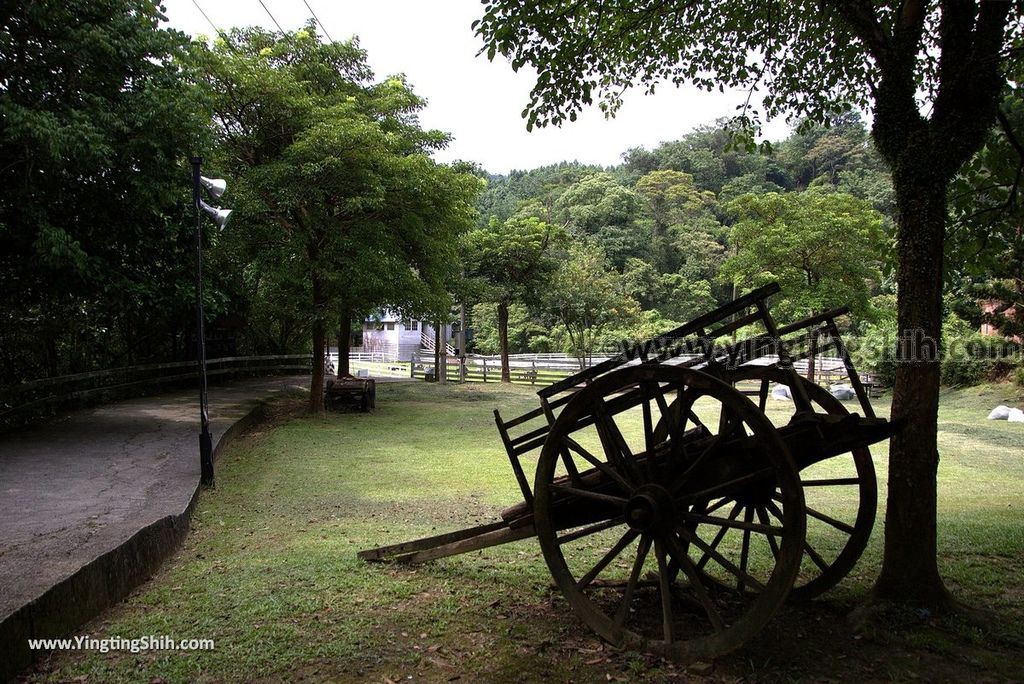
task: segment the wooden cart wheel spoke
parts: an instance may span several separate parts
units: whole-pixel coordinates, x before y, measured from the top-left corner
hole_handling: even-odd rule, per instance
[[[835,585],[850,571],[866,547],[874,521],[877,503],[876,479],[869,448],[859,447],[848,452],[828,458],[826,463],[812,465],[803,472],[802,485],[805,493],[808,520],[820,520],[824,525],[811,524],[807,531],[809,551],[803,551],[809,562],[805,563],[790,594],[791,599],[798,601],[814,598]],[[825,388],[804,379],[794,379],[793,375],[776,367],[745,366],[732,370],[727,379],[733,383],[752,381],[759,383],[762,397],[767,384],[776,383],[792,388],[796,381],[802,385],[816,413],[842,418],[849,415],[848,409]],[[787,407],[795,414],[797,408],[794,401]],[[771,507],[765,505],[764,514],[771,512]],[[838,537],[834,529],[843,535]]]
[[[624,626],[629,614],[633,595],[638,584],[641,573],[652,543],[650,537],[642,535],[633,564],[630,576],[627,582],[623,597],[619,607],[616,612],[614,620],[616,626],[619,630]]]
[[[692,422],[695,428],[700,428],[704,427],[699,418],[692,410],[692,405],[696,398],[694,393],[687,394],[685,388],[679,387],[676,391],[676,399],[670,404],[661,406],[661,417],[654,427],[654,441],[659,444],[668,440],[672,452],[673,458],[686,460],[686,454],[687,448],[683,437],[686,430],[687,422]],[[664,392],[660,396],[664,402]]]
[[[807,514],[840,530],[850,535],[854,534],[856,530],[854,526],[834,518],[812,508],[806,507]]]
[[[695,427],[703,428],[710,433],[710,431],[696,413],[692,409],[692,402],[690,408],[686,410],[686,415],[690,421],[694,423]]]
[[[713,454],[722,441],[721,436],[716,435],[712,440],[693,461],[688,464],[681,474],[677,476],[672,484],[672,490],[677,493],[687,481],[690,476],[694,472]]]
[[[805,538],[803,547],[806,554],[818,568],[824,572],[831,570],[832,564],[828,563],[811,545]],[[775,503],[770,501],[766,503],[766,509],[771,510],[776,517],[781,519],[783,515],[782,511],[778,507]]]
[[[560,453],[562,461],[571,482],[578,487],[585,487],[579,472],[568,448],[563,448]]]
[[[856,531],[854,526],[839,520],[810,507],[805,507],[807,515],[826,523],[835,528],[851,536]],[[773,499],[779,500],[774,495]]]
[[[686,550],[675,535],[669,535],[666,539],[671,554],[686,575],[695,593],[715,631],[720,632],[725,629],[725,623],[709,594],[704,584],[700,573],[693,563]]]
[[[806,540],[804,543],[804,549],[807,554],[812,560],[821,570],[826,571],[830,569],[830,565],[821,556],[817,551],[816,552]]]
[[[689,399],[684,399],[687,394],[685,388],[681,387],[677,389],[677,399],[669,408],[670,412],[674,408],[678,406],[678,413],[683,416],[684,420],[687,420],[693,423],[696,428],[703,428],[706,432],[710,433],[706,426],[700,418],[693,410],[693,406],[695,402],[696,397],[691,391]]]
[[[762,412],[766,411],[768,395],[769,397],[770,381],[765,377],[761,382],[759,393],[759,407]]]
[[[774,474],[774,468],[769,466],[746,475],[733,479],[721,484],[693,493],[687,493],[678,499],[680,501],[692,501],[713,498],[741,486],[752,483],[770,476]],[[678,485],[681,487],[685,482]]]
[[[658,405],[660,414],[664,416],[668,414],[669,408],[668,403],[665,397],[666,392],[671,391],[671,386],[667,385],[663,388],[657,383],[644,383],[644,386],[653,387],[653,391],[651,393]]]
[[[711,549],[716,549],[728,532],[730,528],[726,526],[722,526],[722,528],[718,531],[710,544]],[[742,509],[742,504],[737,501],[727,517],[730,522],[734,520]],[[696,565],[697,569],[702,569],[710,558],[706,551],[699,560]]]
[[[635,487],[623,477],[617,470],[607,463],[602,461],[592,454],[570,437],[566,436],[563,439],[568,449],[574,452],[617,484],[625,494],[631,494]]]
[[[728,497],[723,497],[713,505],[705,509],[703,512],[705,515],[709,515],[714,512],[722,508],[730,503],[736,501],[732,498]]]
[[[550,428],[538,462],[534,491],[534,526],[544,557],[555,582],[576,614],[601,636],[619,647],[643,648],[676,660],[710,659],[738,647],[759,631],[782,603],[798,571],[803,551],[804,516],[764,523],[744,513],[747,493],[780,489],[786,510],[802,510],[803,498],[796,469],[781,435],[754,403],[726,384],[697,370],[660,364],[626,366],[600,376],[567,401]],[[728,535],[713,548],[697,533],[707,529],[707,539],[719,532],[748,533],[750,540],[749,560],[745,565],[727,549]],[[696,558],[705,553],[717,572],[730,578],[730,592],[734,593],[737,578],[747,590],[725,601],[711,591],[713,577],[697,567]],[[559,457],[560,448],[570,449],[581,468],[585,460],[591,473],[582,473],[586,486],[580,488],[563,478]],[[734,416],[724,424],[725,435],[747,434],[745,440],[716,439],[697,414],[724,410]],[[596,429],[603,453],[593,446],[585,455],[566,439],[590,445],[575,434],[592,426]],[[780,552],[773,565],[767,550],[754,561],[759,536],[776,540]],[[658,575],[645,580],[645,572],[656,561]],[[598,461],[619,476],[614,478],[591,461]],[[689,480],[676,486],[677,476],[687,470]],[[623,480],[632,488],[621,492]],[[588,542],[566,543],[584,537]]]
[[[606,521],[588,526],[563,535],[557,538],[560,545],[586,537],[622,524],[624,523],[624,519],[620,516]]]
[[[752,524],[753,512],[752,507],[748,506],[744,512],[744,520],[745,528],[742,534],[742,545],[739,569],[742,577],[737,579],[737,592],[742,593],[744,590],[745,584],[742,576],[747,576],[750,547],[750,539],[751,531],[749,526]]]
[[[755,509],[759,522],[763,525],[771,527],[770,524],[770,519],[764,506],[756,506]],[[778,559],[779,555],[779,550],[778,543],[774,535],[767,535],[767,540],[771,551],[774,558]],[[774,528],[778,530],[782,528]]]
[[[644,399],[641,405],[642,409],[644,440],[644,449],[646,456],[644,468],[646,472],[647,481],[652,482],[658,478],[655,473],[654,460],[654,453],[656,444],[655,440],[651,401],[653,397],[649,383],[641,383],[640,389]]]
[[[608,461],[620,469],[621,474],[633,483],[641,483],[645,481],[636,461],[613,417],[608,411],[606,403],[601,397],[594,404],[594,412],[596,420],[595,426],[598,431]]]
[[[666,553],[661,538],[655,538],[655,551],[658,567],[659,590],[661,601],[663,636],[665,643],[672,644],[672,626],[673,618],[671,604],[670,580],[666,560]]]
[[[635,530],[631,529],[625,532],[615,545],[577,582],[577,588],[581,590],[585,589],[597,576],[635,540],[640,533]]]
[[[733,575],[739,580],[760,591],[764,591],[765,585],[748,574],[745,570],[742,570],[716,550],[712,548],[697,535],[691,533],[684,527],[677,527],[676,531],[686,540],[706,553],[722,567]]]
[[[744,521],[739,521],[729,518],[690,513],[685,513],[681,516],[684,520],[723,527],[755,532],[771,537],[783,536],[784,528],[763,523],[755,523],[751,521],[752,507],[747,507],[745,517]],[[737,503],[737,508],[741,505]]]
[[[746,432],[741,418],[723,406],[720,416],[719,432],[697,457],[687,467],[677,479],[673,487],[674,491],[678,491],[677,487],[681,486],[705,463],[713,456],[717,454],[719,449],[723,447],[733,435],[739,433],[746,437]]]
[[[830,479],[812,479],[802,480],[802,485],[805,487],[822,487],[848,485],[861,485],[861,478],[832,478]]]
[[[556,492],[593,500],[608,504],[622,507],[627,503],[627,499],[586,489],[578,488],[560,484],[552,484],[551,489]]]
[[[766,510],[770,511],[778,520],[782,521],[785,519],[785,515],[783,511],[778,507],[774,501],[769,500],[764,502]]]
[[[726,441],[737,435],[742,436],[746,436],[746,432],[744,428],[742,419],[733,412],[723,407],[719,417],[719,426],[718,433],[721,438]]]

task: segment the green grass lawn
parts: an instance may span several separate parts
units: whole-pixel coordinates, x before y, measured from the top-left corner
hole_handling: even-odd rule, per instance
[[[97,637],[159,635],[216,639],[216,649],[207,652],[69,653],[54,655],[33,677],[41,681],[400,681],[547,681],[674,680],[696,676],[647,655],[616,652],[596,639],[553,588],[537,543],[532,539],[410,568],[357,561],[357,550],[490,521],[520,497],[491,417],[495,406],[508,418],[538,405],[531,388],[474,384],[445,387],[423,383],[381,384],[375,414],[335,413],[322,418],[296,417],[294,406],[279,405],[276,417],[227,449],[218,464],[217,489],[202,493],[186,545],[152,580],[83,631]],[[880,509],[870,547],[846,581],[811,607],[784,608],[760,638],[699,674],[725,680],[843,679],[849,681],[908,678],[917,673],[940,680],[978,672],[997,678],[1018,678],[1024,619],[1024,429],[1019,425],[984,420],[993,405],[1021,399],[1002,386],[945,393],[940,418],[940,563],[948,583],[960,600],[996,612],[1002,627],[983,633],[967,624],[918,618],[880,634],[854,634],[843,618],[869,588],[880,564],[886,473],[885,446],[873,450],[880,486]],[[772,406],[771,418],[783,420],[783,410]],[[887,400],[878,400],[879,413],[888,413]]]

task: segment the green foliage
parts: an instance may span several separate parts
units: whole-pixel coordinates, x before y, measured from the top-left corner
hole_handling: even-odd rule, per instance
[[[841,193],[808,191],[801,193],[771,193],[761,196],[745,195],[732,202],[728,207],[741,218],[731,231],[730,244],[735,253],[723,264],[721,279],[747,287],[756,286],[777,280],[782,286],[785,298],[778,306],[781,317],[801,317],[845,306],[857,315],[867,312],[871,281],[879,281],[875,247],[882,219],[866,202]]]
[[[613,329],[619,330],[632,327],[641,315],[639,304],[628,293],[628,288],[621,275],[611,268],[603,249],[595,242],[581,241],[572,244],[554,276],[547,297],[547,304],[565,327],[573,353],[582,365],[604,344],[620,340],[609,341],[605,335]]]
[[[553,206],[553,215],[556,222],[565,225],[575,238],[592,237],[600,244],[613,264],[621,270],[630,257],[649,255],[650,242],[649,237],[635,229],[635,222],[640,218],[643,207],[643,201],[637,192],[620,184],[611,173],[595,173],[584,178],[563,192]]]
[[[521,301],[533,304],[538,301],[542,289],[558,265],[551,248],[565,242],[565,232],[536,218],[525,218],[511,218],[499,223],[494,217],[489,226],[470,231],[462,238],[461,258],[476,296],[485,301],[511,303]]]
[[[990,324],[1006,337],[1024,337],[1024,317],[1005,314],[1015,305],[1021,310],[1024,297],[1024,206],[1020,199],[1024,151],[1022,144],[1024,125],[1024,65],[1017,65],[1000,107],[1001,122],[990,131],[984,145],[961,170],[951,185],[949,209],[951,231],[947,248],[948,280],[961,297],[959,310],[976,322]],[[996,311],[983,313],[978,302],[994,302]]]
[[[668,230],[669,226],[681,223],[710,211],[715,206],[715,195],[710,191],[700,191],[694,184],[693,176],[683,172],[668,170],[658,170],[642,176],[635,184],[634,189],[644,200],[648,214],[654,223],[654,236],[659,236]]]
[[[1020,356],[1020,345],[1010,342],[998,336],[988,336],[980,334],[972,324],[953,313],[949,313],[943,323],[942,341],[943,357],[941,364],[941,378],[944,385],[959,387],[970,387],[986,381],[997,381],[1008,375],[1012,375],[1016,361]]]
[[[891,387],[895,380],[897,344],[899,339],[895,297],[891,295],[877,295],[871,299],[869,316],[862,320],[857,337],[848,341],[848,347],[856,367],[861,370],[873,372],[880,383],[884,386]]]
[[[840,12],[824,10],[816,3],[800,2],[787,4],[711,9],[701,4],[686,5],[668,10],[648,0],[635,0],[603,13],[598,2],[574,3],[562,0],[542,4],[502,2],[489,3],[481,20],[473,24],[485,42],[488,57],[505,55],[516,69],[528,63],[537,70],[537,79],[524,115],[529,127],[575,120],[578,111],[598,98],[604,110],[614,112],[622,104],[622,91],[638,82],[651,90],[658,81],[688,82],[708,91],[728,88],[751,89],[756,86],[763,95],[760,103],[769,117],[790,111],[819,121],[865,103],[876,68],[864,61],[862,51]]]
[[[941,380],[944,385],[951,387],[970,387],[978,385],[986,379],[987,365],[983,360],[974,358],[965,359],[945,359],[941,364]]]
[[[255,28],[234,30],[210,46],[194,45],[193,69],[208,90],[218,124],[219,164],[239,188],[234,196],[238,214],[225,237],[223,258],[236,268],[242,288],[237,294],[275,325],[301,337],[313,324],[322,327],[339,315],[358,316],[383,306],[418,317],[449,310],[448,284],[456,277],[458,235],[475,223],[474,202],[481,183],[469,169],[436,164],[428,155],[447,144],[446,134],[418,127],[417,114],[424,104],[399,75],[376,82],[356,41],[321,43],[311,25],[304,30],[282,34]]]
[[[500,222],[493,216],[489,225],[469,232],[462,240],[461,251],[466,277],[466,293],[478,299],[495,303],[495,345],[487,338],[477,344],[478,350],[487,347],[495,350],[502,355],[502,381],[509,381],[510,371],[507,356],[509,352],[510,308],[514,303],[535,305],[541,300],[543,290],[548,284],[558,265],[551,249],[566,240],[565,232],[533,217],[522,218],[516,217]],[[525,346],[530,342],[524,339],[519,343]]]
[[[762,177],[767,181],[788,188],[792,187],[785,173],[770,158],[735,148],[727,119],[720,119],[712,125],[699,127],[679,140],[662,143],[651,152],[639,147],[624,152],[624,172],[628,177],[637,178],[656,170],[671,170],[690,174],[697,188],[719,194],[728,180],[747,175]]]
[[[731,225],[741,218],[728,208],[737,197],[787,191],[786,200],[803,206],[804,223],[816,221],[821,208],[814,201],[841,215],[849,207],[859,216],[871,205],[881,212],[881,228],[871,227],[876,238],[862,264],[854,257],[836,264],[825,280],[839,272],[871,297],[882,286],[876,267],[884,258],[882,234],[892,230],[892,185],[860,119],[856,114],[831,118],[829,126],[805,126],[777,145],[773,155],[752,154],[730,146],[730,134],[722,121],[651,149],[635,148],[623,153],[623,165],[604,171],[573,164],[562,164],[492,177],[480,204],[481,213],[503,220],[501,216],[531,216],[564,225],[575,238],[589,238],[601,246],[615,270],[621,271],[623,288],[646,312],[663,320],[686,321],[733,298],[733,283],[720,279]],[[552,328],[530,347],[571,349],[567,331]],[[843,199],[811,200],[835,188],[845,190]],[[830,300],[838,305],[849,305],[847,290],[840,288]],[[871,317],[872,309],[862,301],[854,302],[861,317]],[[537,328],[548,325],[539,311],[532,316]],[[620,337],[626,338],[630,325],[615,330]],[[798,200],[810,184],[814,186],[804,200]],[[864,202],[857,203],[844,195],[850,195]],[[856,267],[848,274],[847,263]]]
[[[186,155],[200,143],[204,112],[200,101],[181,77],[177,61],[187,41],[181,33],[159,29],[160,8],[144,0],[94,0],[73,4],[44,0],[28,3],[5,3],[0,10],[0,191],[0,289],[7,294],[0,308],[0,379],[4,382],[181,355],[186,347],[191,289],[189,185]]]
[[[552,351],[548,337],[551,328],[544,325],[533,316],[528,308],[518,303],[514,303],[509,306],[508,329],[509,353],[542,353]],[[470,314],[474,331],[473,352],[488,355],[500,354],[500,340],[496,304],[491,301],[474,305]]]
[[[601,171],[601,167],[582,165],[578,163],[563,162],[558,164],[525,171],[512,171],[506,176],[488,175],[486,188],[481,194],[478,205],[481,218],[481,226],[486,226],[491,216],[496,217],[500,221],[524,212],[523,206],[528,204],[527,214],[549,222],[553,221],[551,214],[553,204],[565,189],[590,174]]]
[[[718,303],[713,295],[711,283],[705,279],[691,279],[680,273],[663,275],[661,282],[665,292],[665,300],[659,310],[667,316],[683,321],[688,321],[715,308]]]

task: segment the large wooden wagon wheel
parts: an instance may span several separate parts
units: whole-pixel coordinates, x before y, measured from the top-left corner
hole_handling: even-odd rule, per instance
[[[811,465],[800,473],[808,516],[804,555],[799,572],[790,595],[790,600],[803,601],[815,598],[833,587],[849,573],[866,547],[875,519],[877,504],[877,484],[869,448],[859,447],[851,451]],[[784,417],[778,421],[780,428],[797,414],[794,401],[782,402],[768,399],[772,383],[792,387],[794,375],[775,366],[748,365],[722,373],[730,383],[756,382],[759,389],[758,403],[762,413],[769,408],[779,409]],[[740,497],[719,497],[709,502],[709,506],[725,507],[730,518],[770,524],[776,516],[777,501],[752,501]],[[850,415],[848,409],[826,389],[803,378],[799,377],[816,411],[838,417]],[[713,545],[728,544],[742,532],[704,528],[700,535],[711,534]],[[655,429],[656,438],[663,438],[668,432],[668,423],[661,423]]]
[[[804,557],[799,575],[790,596],[791,600],[809,600],[832,588],[849,573],[865,549],[875,520],[877,505],[877,482],[869,448],[865,446],[811,465],[800,472],[808,515]],[[794,375],[776,367],[745,366],[728,372],[727,380],[734,382],[755,381],[759,383],[759,405],[763,412],[769,407],[770,383],[792,387]],[[848,416],[851,412],[826,389],[803,378],[799,378],[817,411],[836,417]],[[795,403],[772,400],[770,406],[783,411],[783,419],[777,422],[784,424],[796,414]],[[769,507],[757,516],[772,519],[774,512]]]
[[[593,630],[616,646],[646,649],[682,661],[714,657],[737,648],[758,633],[785,599],[799,569],[805,530],[802,489],[796,469],[777,431],[753,403],[730,386],[699,371],[659,365],[641,365],[610,372],[579,392],[564,408],[552,426],[539,458],[535,484],[535,529],[552,576],[570,605]],[[770,524],[726,517],[714,500],[743,493],[773,501],[779,513]],[[738,547],[713,547],[694,531],[704,527],[746,532],[747,543]],[[712,579],[716,572],[732,579],[732,589]],[[657,423],[669,426],[663,440],[654,436]],[[669,411],[670,403],[685,410]]]

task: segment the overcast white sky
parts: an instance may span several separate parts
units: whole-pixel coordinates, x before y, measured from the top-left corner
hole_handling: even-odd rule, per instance
[[[640,145],[650,149],[663,141],[674,140],[696,127],[735,113],[736,106],[744,101],[745,93],[712,94],[664,85],[655,96],[644,96],[641,90],[630,91],[617,117],[607,121],[596,106],[583,113],[576,122],[527,132],[521,114],[533,83],[533,73],[524,69],[517,73],[499,56],[493,63],[476,54],[481,44],[469,25],[483,13],[480,0],[368,0],[306,0],[334,41],[358,36],[378,79],[401,72],[406,74],[416,93],[429,101],[420,118],[424,127],[445,130],[455,137],[449,148],[435,155],[441,161],[474,160],[493,173],[506,173],[512,169],[527,169],[564,160],[605,165],[617,164],[623,151]],[[250,25],[277,28],[258,0],[164,0],[169,25],[191,35],[214,35],[213,29],[197,8],[195,1],[219,29]],[[302,0],[262,0],[284,30],[295,30],[312,16]],[[787,136],[788,129],[781,120],[767,126],[766,137],[776,140]]]

